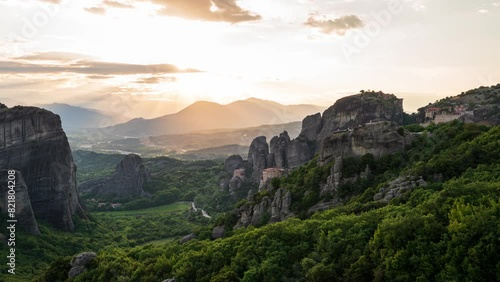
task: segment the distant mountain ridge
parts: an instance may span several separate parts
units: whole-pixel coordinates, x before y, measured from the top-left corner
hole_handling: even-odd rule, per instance
[[[105,128],[105,132],[113,135],[134,137],[155,136],[170,134],[179,134],[221,128],[243,128],[268,124],[282,124],[302,120],[304,116],[323,111],[324,107],[312,105],[283,105],[275,102],[251,98],[250,99],[237,101],[226,105],[222,105],[217,103],[204,101],[198,101],[175,114],[171,114],[152,119],[134,119],[128,122]]]
[[[76,106],[60,103],[54,103],[50,104],[43,104],[38,107],[44,108],[60,116],[62,121],[63,126],[65,130],[70,130],[88,128],[99,128],[112,125],[114,123],[112,117],[103,114],[98,111],[93,109]]]

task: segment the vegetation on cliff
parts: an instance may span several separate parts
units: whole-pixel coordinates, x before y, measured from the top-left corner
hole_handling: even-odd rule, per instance
[[[258,228],[252,227],[235,230],[231,237],[210,241],[206,229],[200,229],[198,238],[181,245],[174,241],[160,246],[147,245],[130,248],[108,248],[99,252],[95,263],[74,281],[157,281],[175,277],[177,281],[492,281],[499,280],[500,227],[500,126],[489,127],[454,122],[428,127],[406,151],[375,161],[367,157],[347,160],[344,173],[357,173],[368,165],[373,165],[371,182],[356,182],[345,188],[346,195],[344,205],[300,219],[296,218]],[[403,174],[421,175],[430,183],[385,204],[373,201],[373,196],[384,182]],[[286,186],[301,193],[315,188],[324,178],[325,170],[310,163],[285,178],[273,181],[275,185]],[[48,277],[64,280],[68,276],[53,265],[40,276],[41,280]],[[305,197],[293,207],[300,212],[308,207]]]

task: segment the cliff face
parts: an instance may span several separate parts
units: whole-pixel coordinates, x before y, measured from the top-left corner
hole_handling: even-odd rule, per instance
[[[31,204],[29,193],[23,178],[21,172],[15,170],[15,211],[15,218],[18,222],[24,229],[28,233],[39,235],[40,233]],[[0,176],[3,181],[0,181],[0,209],[2,213],[7,213],[9,208],[8,204],[9,188],[7,180],[9,175],[8,170],[0,170]]]
[[[248,164],[253,170],[251,178],[254,182],[258,183],[261,177],[263,169],[267,168],[270,161],[269,156],[269,146],[266,140],[266,136],[261,136],[254,139],[251,144],[249,149],[248,158]]]
[[[290,211],[291,199],[291,192],[287,189],[280,188],[275,193],[272,199],[270,197],[266,196],[261,199],[260,203],[253,205],[245,205],[239,208],[238,212],[239,216],[239,219],[234,229],[245,227],[250,225],[257,226],[269,223],[279,222],[295,215]]]
[[[142,159],[139,155],[131,154],[126,156],[121,162],[117,164],[114,174],[110,177],[91,180],[83,183],[80,185],[79,189],[82,193],[86,193],[94,195],[98,197],[127,198],[131,196],[148,195],[143,189],[144,184],[150,181],[150,172],[144,167]]]
[[[320,122],[316,116],[313,123],[312,117],[305,123],[308,127],[303,129],[302,135],[310,140],[315,140],[319,142],[337,130],[341,130],[350,128],[354,128],[365,123],[377,121],[392,121],[398,124],[402,124],[403,120],[403,101],[392,94],[386,94],[379,92],[372,92],[345,97],[336,101],[334,105],[327,109],[323,114]],[[313,133],[315,128],[318,133],[315,137]]]
[[[376,159],[384,155],[393,153],[397,151],[404,150],[405,146],[410,144],[414,136],[408,132],[398,131],[399,127],[395,122],[375,122],[373,123],[368,123],[350,130],[336,132],[323,139],[320,145],[319,154],[319,162],[325,163],[333,160],[334,157],[342,156],[345,157],[362,156],[369,153],[373,155]]]
[[[272,167],[283,168],[295,168],[309,161],[318,153],[325,160],[334,155],[342,154],[355,156],[370,153],[377,157],[404,148],[405,140],[396,133],[397,128],[403,121],[403,113],[402,100],[391,94],[386,94],[379,92],[370,92],[351,96],[340,99],[322,114],[307,116],[302,123],[302,130],[298,138],[291,140],[286,131],[278,136],[273,137],[269,146],[264,136],[254,139],[250,148],[248,156],[249,163],[253,163],[253,181],[258,183],[263,169]],[[382,125],[378,124],[380,121],[386,122]]]
[[[84,218],[85,214],[80,204],[76,183],[76,170],[67,138],[62,128],[59,116],[43,109],[32,107],[15,107],[10,109],[6,108],[0,109],[0,169],[17,170],[21,172],[27,187],[33,211],[37,219],[42,220],[61,230],[72,231],[74,227],[72,216],[77,214]]]

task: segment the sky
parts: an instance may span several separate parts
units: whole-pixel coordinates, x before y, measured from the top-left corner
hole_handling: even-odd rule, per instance
[[[57,102],[94,108],[112,114],[149,117],[175,112],[189,104],[199,100],[227,103],[252,97],[270,100],[285,104],[312,104],[329,106],[341,97],[369,89],[393,94],[404,99],[405,110],[411,112],[430,102],[484,85],[489,86],[500,82],[500,0],[328,0],[84,0],[0,0],[0,100],[6,103],[40,104]]]

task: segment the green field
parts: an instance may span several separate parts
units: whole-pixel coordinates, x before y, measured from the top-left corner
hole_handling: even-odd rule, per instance
[[[110,214],[122,216],[123,215],[133,215],[148,214],[165,213],[177,211],[182,211],[187,209],[191,206],[191,202],[174,202],[176,203],[149,208],[138,210],[117,211],[107,212],[96,212],[95,214],[99,215],[100,214]]]

